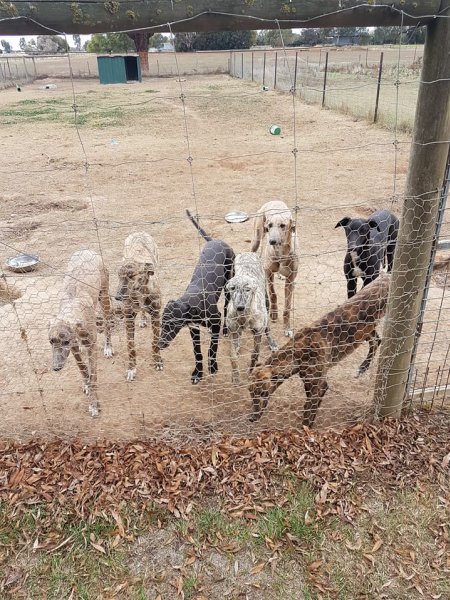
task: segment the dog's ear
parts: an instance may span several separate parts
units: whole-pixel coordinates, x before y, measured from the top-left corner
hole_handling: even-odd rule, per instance
[[[348,217],[345,217],[339,221],[335,226],[335,228],[342,227],[340,226],[344,227],[348,225],[348,223],[352,220]]]
[[[369,219],[368,224],[371,229],[374,228],[378,230],[379,231],[381,231],[379,224],[375,221],[374,220],[370,220]]]

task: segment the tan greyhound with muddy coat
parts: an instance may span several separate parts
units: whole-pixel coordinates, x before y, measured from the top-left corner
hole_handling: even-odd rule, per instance
[[[50,322],[48,334],[53,351],[53,370],[58,371],[62,369],[70,353],[73,354],[83,379],[83,390],[89,398],[89,413],[94,417],[99,415],[99,407],[97,393],[97,338],[96,311],[99,299],[101,305],[105,327],[106,337],[104,348],[104,354],[108,359],[114,355],[111,343],[111,332],[112,314],[109,293],[109,276],[101,257],[95,252],[91,250],[82,250],[74,253],[69,261],[66,275],[63,281],[62,297],[57,317]],[[83,347],[87,349],[88,361],[86,365],[83,359],[82,352]]]

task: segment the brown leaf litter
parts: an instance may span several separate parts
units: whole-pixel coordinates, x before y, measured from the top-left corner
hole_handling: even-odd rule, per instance
[[[124,537],[126,527],[120,515],[124,506],[139,512],[151,504],[166,508],[177,517],[185,517],[207,497],[221,498],[224,509],[236,516],[251,516],[265,511],[267,507],[282,504],[292,484],[292,478],[282,478],[283,473],[288,472],[302,481],[308,481],[317,492],[316,500],[318,517],[335,514],[349,521],[364,508],[362,490],[378,487],[399,489],[416,486],[425,481],[441,488],[439,494],[445,503],[449,501],[449,481],[450,419],[448,415],[428,415],[424,418],[412,417],[401,420],[385,420],[381,425],[360,424],[343,431],[266,432],[252,439],[224,438],[213,442],[179,448],[157,441],[136,441],[132,443],[103,441],[87,445],[77,441],[32,441],[27,443],[9,442],[0,443],[0,501],[17,515],[36,505],[45,505],[46,511],[54,519],[59,514],[70,512],[81,518],[94,514],[108,513],[116,523],[118,536]],[[377,552],[381,543],[376,541],[370,555]],[[103,548],[95,541],[92,546],[102,553]]]

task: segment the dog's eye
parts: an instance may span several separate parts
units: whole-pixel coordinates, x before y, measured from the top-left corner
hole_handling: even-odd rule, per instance
[[[267,227],[268,229],[272,228],[273,224],[271,223],[269,223]]]
[[[68,346],[70,342],[69,340],[62,340],[61,344],[63,345],[61,346]]]
[[[285,229],[286,225],[284,224],[280,224],[280,228],[283,229]]]

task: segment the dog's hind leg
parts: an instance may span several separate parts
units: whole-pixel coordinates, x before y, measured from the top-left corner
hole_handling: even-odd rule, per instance
[[[152,335],[152,351],[155,369],[159,371],[163,371],[163,360],[162,360],[158,343],[159,338],[160,334],[160,316],[159,312],[151,315]]]
[[[236,331],[231,331],[231,341],[230,356],[232,372],[232,384],[239,384],[240,379],[239,370],[239,364],[238,364],[240,344],[240,333]]]
[[[146,315],[145,311],[142,311],[141,314],[139,321],[139,326],[140,328],[144,328],[147,327],[147,323],[148,324]]]
[[[109,272],[104,268],[102,275],[101,287],[99,297],[104,319],[105,334],[106,338],[104,348],[104,353],[105,357],[110,358],[113,356],[113,351],[111,339],[111,332],[113,320],[113,313],[109,293]]]
[[[135,327],[136,313],[130,308],[125,312],[126,326],[127,348],[128,354],[128,358],[127,381],[133,381],[136,376],[136,359],[135,336]]]
[[[195,359],[195,367],[193,371],[191,377],[191,381],[193,385],[197,384],[203,377],[203,359],[201,351],[200,336],[200,332],[199,328],[195,326],[190,326],[190,333],[193,344],[194,355]]]
[[[356,377],[363,375],[369,368],[377,350],[381,342],[381,339],[375,330],[373,336],[369,340],[369,351],[367,356],[364,360],[359,367],[357,372]]]
[[[274,352],[278,350],[278,345],[274,338],[269,325],[267,325],[265,329],[265,334],[267,338],[268,344],[271,351],[272,352]]]

